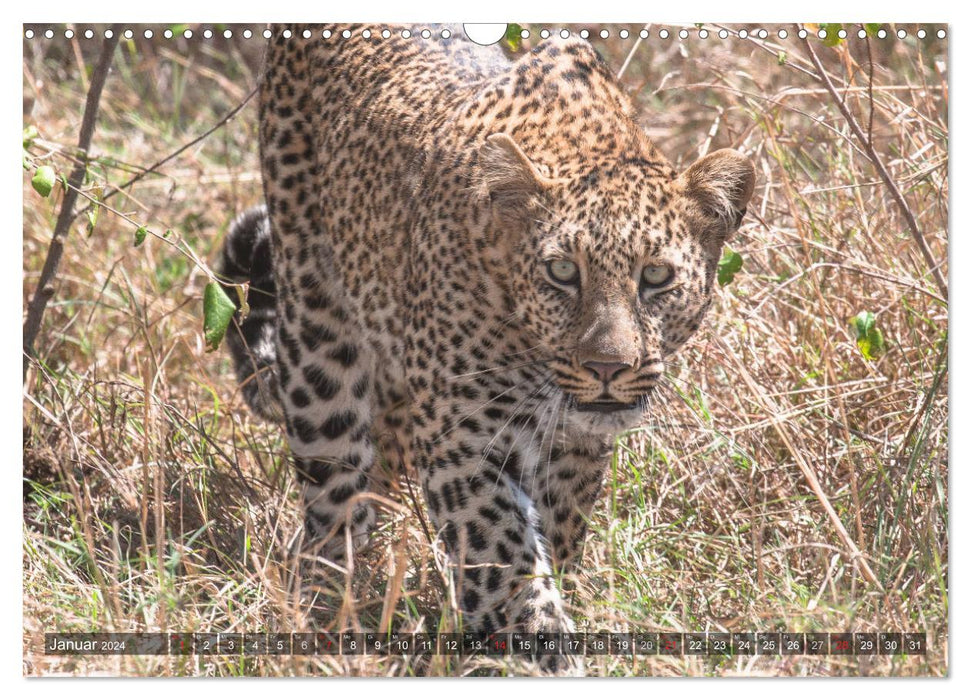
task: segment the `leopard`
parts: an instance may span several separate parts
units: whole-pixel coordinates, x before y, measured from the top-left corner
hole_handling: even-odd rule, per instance
[[[740,226],[755,188],[756,169],[741,151],[712,151],[678,172],[639,125],[631,97],[592,45],[580,37],[552,37],[518,56],[499,45],[480,46],[458,32],[422,35],[420,27],[352,25],[286,25],[272,27],[259,88],[259,146],[265,203],[237,218],[223,247],[221,269],[228,283],[250,284],[250,311],[228,340],[245,398],[257,415],[283,424],[302,500],[305,538],[323,557],[342,562],[366,545],[377,520],[372,495],[388,487],[380,455],[391,447],[420,483],[433,538],[444,546],[454,578],[464,631],[569,633],[576,630],[559,583],[565,574],[581,572],[582,549],[618,436],[647,420],[666,365],[699,328],[710,306],[722,247]]]

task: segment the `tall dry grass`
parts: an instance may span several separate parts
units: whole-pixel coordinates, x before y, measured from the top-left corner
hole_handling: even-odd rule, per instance
[[[602,675],[941,675],[947,672],[948,566],[947,301],[928,259],[947,277],[948,181],[947,42],[906,25],[907,39],[850,36],[833,46],[814,39],[818,67],[791,25],[783,41],[777,27],[728,27],[729,39],[711,36],[661,39],[655,26],[641,43],[612,24],[607,41],[591,26],[594,43],[631,91],[646,131],[680,167],[716,147],[738,147],[755,161],[760,181],[743,228],[729,244],[745,263],[732,282],[721,288],[704,329],[671,366],[663,403],[649,424],[620,441],[569,603],[582,630],[758,631],[928,631],[927,657],[590,657],[587,673]],[[172,245],[178,241],[212,261],[233,215],[261,199],[254,102],[227,124],[113,200],[88,235],[83,217],[74,226],[24,391],[24,674],[171,675],[430,675],[496,672],[494,662],[446,658],[256,657],[58,657],[43,655],[44,631],[303,631],[388,628],[432,632],[455,630],[456,607],[439,548],[429,542],[420,524],[420,498],[404,482],[365,555],[351,572],[320,571],[294,553],[300,518],[279,429],[257,422],[243,405],[226,355],[204,353],[200,316],[205,274]],[[96,197],[203,133],[244,100],[257,80],[263,40],[232,38],[163,40],[156,25],[154,39],[122,40],[106,87],[85,192]],[[39,130],[28,149],[30,162],[69,171],[89,78],[100,42],[74,37],[24,41],[24,123]],[[24,172],[24,298],[31,296],[47,249],[60,195],[39,199]],[[884,347],[865,358],[851,318],[872,312]],[[134,222],[174,235],[133,247]],[[902,208],[869,156],[871,149],[902,192]],[[521,52],[538,42],[541,27],[532,25]],[[858,139],[836,99],[866,136]],[[828,92],[820,66],[837,91]]]

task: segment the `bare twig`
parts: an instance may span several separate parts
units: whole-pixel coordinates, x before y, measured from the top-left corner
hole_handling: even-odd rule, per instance
[[[868,115],[867,142],[872,148],[872,139],[875,107],[874,106],[873,83],[874,67],[871,43],[869,34],[867,34],[865,39],[866,43],[868,64],[868,80],[867,89],[869,110]]]
[[[804,42],[812,62],[818,72],[818,76],[833,99],[847,123],[886,186],[905,219],[912,235],[920,250],[943,297],[948,299],[948,287],[939,265],[934,259],[933,255],[909,205],[865,133],[834,86],[807,37]]]
[[[243,100],[243,101],[218,120],[212,127],[149,167],[139,172],[127,181],[120,185],[114,186],[100,199],[98,205],[106,201],[114,195],[125,190],[148,175],[155,173],[163,166],[205,139],[210,135],[230,121],[249,103],[256,94],[258,88],[253,88]],[[81,216],[88,210],[93,208],[96,204],[90,204],[86,208],[78,212],[76,216]]]
[[[639,32],[637,38],[635,41],[623,64],[618,72],[617,77],[618,81],[622,78],[628,67],[642,40],[640,33]],[[646,24],[643,29],[646,30],[650,28],[650,24]]]
[[[54,293],[53,281],[56,276],[64,250],[64,240],[73,219],[73,211],[77,196],[77,189],[83,185],[87,165],[82,161],[75,165],[68,180],[69,187],[65,191],[58,218],[37,287],[29,305],[23,332],[23,381],[25,381],[30,359],[35,356],[34,346],[47,305]],[[85,152],[89,150],[97,118],[102,92],[122,29],[121,25],[113,25],[111,37],[105,39],[98,62],[92,74],[90,87],[88,91],[78,142],[79,151]]]
[[[202,258],[198,256],[180,234],[169,231],[165,235],[157,233],[151,229],[147,229],[147,233],[159,240],[169,245],[192,262],[198,268],[212,281],[216,281],[216,275]],[[90,201],[90,206],[96,206],[100,207],[137,228],[143,225],[128,215],[104,203],[104,198],[99,200],[69,184],[68,188],[74,190],[77,195]],[[228,280],[221,280],[221,283],[227,286],[243,286],[240,284],[235,284]]]
[[[785,65],[789,68],[811,77],[817,77],[812,72],[793,61],[800,61],[804,63],[806,61],[797,55],[793,56],[786,52],[784,47],[778,44],[765,41],[750,33],[744,40],[775,57],[778,60],[781,54],[785,55]],[[739,38],[740,30],[729,25],[714,24],[714,27],[729,32],[729,34]]]

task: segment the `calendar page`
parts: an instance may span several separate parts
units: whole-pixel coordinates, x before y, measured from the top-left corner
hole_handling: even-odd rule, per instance
[[[23,672],[25,676],[712,677],[947,676],[949,638],[948,393],[949,27],[944,24],[590,24],[509,22],[498,24],[23,24]]]

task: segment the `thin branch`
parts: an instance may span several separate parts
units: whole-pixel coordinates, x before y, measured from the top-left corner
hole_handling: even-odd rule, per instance
[[[68,180],[69,187],[65,191],[59,214],[36,290],[28,308],[27,316],[23,329],[23,381],[25,381],[30,359],[35,357],[34,346],[48,302],[54,295],[53,281],[56,277],[64,249],[63,240],[69,230],[77,197],[77,189],[83,185],[87,165],[83,161],[76,164]],[[122,29],[122,25],[113,25],[111,37],[104,41],[98,62],[92,74],[78,141],[79,150],[86,153],[89,149],[97,119],[101,96]]]
[[[206,131],[149,167],[139,172],[127,181],[120,185],[112,186],[111,190],[104,195],[99,203],[107,201],[111,197],[128,188],[148,175],[154,173],[160,168],[205,139],[214,132],[230,121],[250,102],[257,93],[258,88],[253,88],[241,103],[228,112]],[[80,216],[95,205],[91,204],[83,210],[79,211],[76,216]]]
[[[240,287],[244,285],[240,283],[233,283],[229,280],[222,279],[205,263],[185,241],[183,236],[177,232],[167,231],[165,235],[160,234],[151,229],[146,229],[147,233],[162,242],[171,246],[178,252],[183,255],[205,274],[211,281],[218,281],[225,286]],[[90,202],[89,206],[102,208],[128,223],[136,229],[143,225],[128,215],[104,203],[104,199],[99,200],[81,190],[69,185],[70,189],[75,190],[77,194]]]
[[[634,44],[627,56],[617,75],[617,79],[620,80],[626,71],[637,49],[642,41],[640,31]],[[648,30],[651,24],[646,24],[642,31]]]
[[[935,261],[932,253],[911,209],[896,183],[855,118],[837,91],[815,52],[810,41],[807,37],[804,41],[811,60],[819,74],[820,79],[833,99],[864,151],[888,189],[906,221],[912,235],[920,250],[943,297],[948,299],[948,288],[939,264]]]
[[[867,88],[869,109],[867,135],[867,143],[872,147],[874,116],[875,108],[874,104],[873,87],[874,66],[870,36],[868,32],[865,39],[867,51],[868,69],[868,81]]]
[[[803,67],[793,63],[792,58],[805,62],[800,56],[790,56],[782,46],[759,39],[756,35],[750,33],[744,40],[775,57],[778,61],[780,54],[785,54],[786,57],[785,66],[813,78],[818,78],[812,72]],[[740,31],[728,25],[715,24],[713,26],[721,30],[722,29],[739,38]]]

